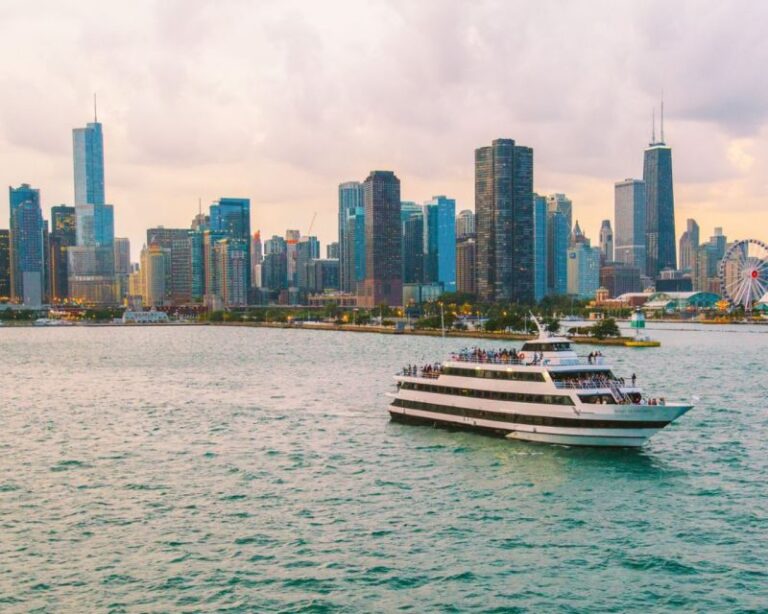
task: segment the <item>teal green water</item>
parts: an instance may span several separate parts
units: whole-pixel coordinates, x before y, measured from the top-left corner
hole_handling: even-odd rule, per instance
[[[405,363],[437,360],[464,342],[434,338],[212,327],[0,329],[0,388],[2,395],[0,442],[0,611],[144,611],[425,612],[768,611],[768,329],[694,332],[652,331],[664,344],[659,350],[604,349],[621,376],[636,372],[647,390],[674,400],[700,396],[695,409],[638,451],[553,447],[389,423],[384,393],[392,389],[391,375]]]

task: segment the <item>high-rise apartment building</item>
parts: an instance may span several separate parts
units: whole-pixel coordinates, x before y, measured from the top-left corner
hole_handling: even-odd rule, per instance
[[[436,283],[441,284],[444,292],[454,292],[456,288],[456,227],[455,200],[442,195],[434,197],[424,205],[424,239],[423,243],[424,259],[424,283]]]
[[[245,288],[251,288],[250,249],[250,199],[244,198],[221,198],[211,205],[209,227],[212,232],[243,241],[245,245],[248,265],[245,269]]]
[[[654,135],[644,155],[643,179],[645,184],[646,234],[646,275],[654,280],[664,268],[677,269],[675,221],[671,148],[665,144],[664,139],[662,114],[661,139],[657,142]]]
[[[365,217],[364,208],[360,207],[349,212],[345,222],[344,242],[340,247],[340,288],[343,292],[358,293],[358,284],[364,281],[365,277],[366,256],[365,243]]]
[[[9,300],[11,295],[11,272],[10,249],[10,231],[7,229],[0,229],[0,299],[5,300]]]
[[[679,243],[680,270],[686,273],[694,273],[696,268],[696,255],[699,247],[700,233],[699,226],[694,219],[688,219],[686,223],[686,230],[681,236]]]
[[[124,299],[129,293],[129,277],[132,271],[131,264],[130,240],[125,237],[115,237],[113,247],[117,293],[118,299]]]
[[[354,260],[354,249],[350,252],[348,242],[362,244],[363,238],[349,237],[347,232],[349,227],[348,219],[353,216],[363,216],[364,207],[362,183],[355,181],[341,183],[338,187],[338,241],[340,248],[339,260],[340,274],[340,287],[343,292],[355,292],[357,283]]]
[[[489,146],[475,150],[475,202],[477,241],[477,288],[480,299],[486,301],[515,301],[529,303],[534,300],[534,227],[533,204],[533,150],[528,147],[517,146],[512,139],[497,139]]]
[[[402,231],[400,195],[400,181],[392,171],[372,171],[363,184],[365,216],[366,277],[363,283],[359,303],[365,307],[374,307],[381,304],[394,305],[402,305]]]
[[[261,287],[261,267],[263,259],[263,248],[260,233],[258,230],[253,235],[251,241],[251,288],[257,288]]]
[[[46,294],[45,283],[45,232],[40,203],[39,190],[33,188],[28,184],[23,184],[18,188],[9,187],[10,217],[10,260],[11,300],[32,307],[40,306]]]
[[[68,249],[76,245],[76,216],[75,207],[60,205],[51,208],[51,226],[49,236],[49,264],[50,294],[52,302],[65,302],[69,297]]]
[[[236,238],[229,235],[215,243],[214,250],[218,294],[224,306],[230,307],[235,306],[246,306],[248,299],[248,271],[250,263],[249,248],[249,239]]]
[[[262,288],[269,291],[279,291],[288,287],[287,266],[287,244],[285,238],[275,235],[270,239],[266,240],[264,244],[265,255],[262,264]]]
[[[601,265],[614,260],[613,232],[610,220],[602,220],[599,236],[599,242]]]
[[[340,244],[337,242],[330,242],[326,247],[326,259],[333,259],[338,260],[340,256]]]
[[[614,260],[637,268],[644,273],[646,269],[646,204],[645,183],[637,179],[627,179],[615,183],[614,240]]]

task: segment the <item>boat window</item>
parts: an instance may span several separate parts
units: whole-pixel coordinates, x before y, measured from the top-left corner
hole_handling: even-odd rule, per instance
[[[536,403],[560,405],[575,405],[570,396],[562,395],[547,395],[493,391],[459,388],[446,386],[432,385],[410,382],[403,382],[401,386],[401,390],[411,390],[429,392],[440,394],[478,398],[484,399],[485,398],[498,401],[508,401],[528,403]]]
[[[543,373],[537,372],[515,371],[488,370],[454,367],[444,367],[442,371],[442,375],[449,375],[467,377],[506,380],[511,380],[537,382],[541,382],[545,381]]]

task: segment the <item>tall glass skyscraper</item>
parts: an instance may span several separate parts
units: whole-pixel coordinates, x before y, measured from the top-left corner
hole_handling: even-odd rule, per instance
[[[363,185],[365,216],[366,276],[362,286],[361,307],[374,307],[383,303],[389,305],[401,305],[403,301],[402,294],[402,233],[400,191],[400,181],[392,171],[371,171]]]
[[[104,162],[102,125],[95,120],[82,128],[73,128],[73,149],[76,231],[77,245],[68,249],[69,297],[88,303],[108,304],[116,302],[119,289],[115,275],[114,258],[114,208],[105,202]]]
[[[529,303],[534,301],[534,226],[533,203],[533,150],[528,147],[517,146],[512,139],[498,139],[493,141],[491,146],[478,148],[475,152],[475,200],[477,243],[477,288],[480,299],[486,301],[513,301]]]
[[[10,270],[11,266],[10,259],[10,231],[6,229],[0,229],[0,299],[9,299],[11,294],[11,279]]]
[[[250,199],[244,198],[222,198],[210,206],[210,232],[221,234],[245,242],[247,260],[250,264]],[[251,270],[249,265],[245,267],[245,288],[251,288]],[[232,244],[228,253],[234,253],[243,247],[239,244]],[[238,274],[241,269],[238,265],[234,271]]]
[[[655,279],[661,270],[666,268],[677,269],[672,163],[671,149],[663,141],[663,123],[662,125],[662,139],[658,142],[652,142],[645,151],[644,159],[643,178],[645,185],[646,221],[646,273],[651,279]]]
[[[49,237],[50,249],[50,280],[52,301],[65,301],[69,296],[68,269],[67,252],[68,248],[76,245],[76,213],[74,207],[59,205],[51,208],[51,229]]]
[[[567,253],[570,233],[566,216],[558,210],[547,212],[547,295],[559,296],[567,294],[567,265]]]
[[[540,301],[546,296],[547,284],[547,202],[545,197],[534,194],[534,298],[536,302]]]
[[[456,229],[455,200],[441,195],[432,198],[424,207],[424,274],[426,283],[438,283],[442,284],[444,292],[456,292]]]
[[[363,215],[364,209],[362,183],[355,181],[342,183],[338,187],[338,241],[340,248],[339,272],[340,276],[340,289],[345,292],[355,292],[357,280],[355,274],[354,257],[350,254],[349,249],[345,249],[347,242],[348,219],[350,216]],[[353,237],[350,241],[355,242]]]
[[[28,184],[23,184],[18,188],[9,188],[10,216],[10,275],[12,300],[30,306],[41,306],[45,293],[45,271],[44,224],[41,211],[39,190],[33,188]]]
[[[646,268],[646,203],[645,184],[642,180],[628,178],[615,184],[614,239],[614,259],[645,272]]]

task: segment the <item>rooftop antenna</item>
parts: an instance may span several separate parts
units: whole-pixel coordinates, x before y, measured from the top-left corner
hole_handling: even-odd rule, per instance
[[[661,114],[660,121],[661,139],[661,141],[663,144],[665,140],[664,137],[664,108],[663,93],[663,89],[662,91],[661,97],[661,101],[660,114]]]
[[[651,145],[655,144],[656,143],[655,122],[655,106],[652,110],[652,134]]]
[[[94,123],[97,123],[97,96],[95,92],[94,93],[93,97],[94,107]]]

